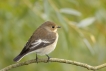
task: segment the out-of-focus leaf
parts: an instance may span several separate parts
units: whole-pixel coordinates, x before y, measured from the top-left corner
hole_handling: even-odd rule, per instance
[[[65,29],[65,31],[69,32],[68,31],[68,28],[66,27],[68,27],[65,21],[60,13],[56,12],[58,18],[61,24],[62,24]]]
[[[93,43],[97,42],[96,41],[95,37],[93,36],[95,35],[90,35],[90,37]]]
[[[50,7],[48,1],[49,0],[44,0],[44,14],[43,12],[42,16],[44,20],[48,20],[49,18],[50,11]]]
[[[81,32],[79,32],[79,34],[82,38],[83,41],[91,53],[94,54],[95,53],[93,48],[92,47],[90,43],[87,39],[88,38],[85,38],[83,33]]]
[[[91,45],[87,39],[85,37],[83,40],[85,44],[88,48],[91,53],[94,54],[94,51]]]
[[[106,14],[105,16],[106,12],[106,9],[102,8],[102,9],[97,10],[95,14],[98,21],[103,22],[101,21],[106,21]]]
[[[79,22],[77,26],[81,28],[88,26],[92,24],[93,24],[93,22],[97,19],[94,17],[91,17],[84,19],[80,22]]]
[[[61,14],[62,13],[69,14],[77,16],[81,16],[82,14],[78,11],[74,9],[68,8],[64,8],[60,9]]]
[[[41,16],[44,20],[48,20],[48,17],[44,12]]]

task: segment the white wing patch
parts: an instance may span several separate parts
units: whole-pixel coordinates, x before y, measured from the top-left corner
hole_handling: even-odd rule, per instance
[[[51,43],[49,41],[39,39],[38,41],[37,39],[34,43],[30,44],[34,46],[32,47],[30,48],[33,48],[39,45],[43,42],[44,43]]]

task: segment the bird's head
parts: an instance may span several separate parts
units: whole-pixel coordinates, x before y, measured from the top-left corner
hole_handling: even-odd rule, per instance
[[[47,31],[52,32],[57,32],[57,29],[61,27],[59,25],[58,27],[55,23],[48,21],[46,22],[42,25]]]

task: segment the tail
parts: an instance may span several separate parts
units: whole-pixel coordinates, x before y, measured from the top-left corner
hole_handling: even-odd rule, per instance
[[[24,56],[25,55],[20,55],[20,54],[14,58],[13,61],[17,62],[21,60]]]

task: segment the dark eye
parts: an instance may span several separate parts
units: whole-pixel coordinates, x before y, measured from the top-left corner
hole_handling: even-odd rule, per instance
[[[52,28],[55,28],[53,25]]]

